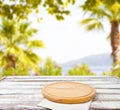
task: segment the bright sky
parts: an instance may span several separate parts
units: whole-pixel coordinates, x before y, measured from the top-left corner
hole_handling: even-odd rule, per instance
[[[83,25],[82,28],[79,24],[79,22],[84,16],[83,17],[83,12],[80,11],[80,9],[74,7],[72,10],[71,15],[66,17],[67,18],[63,21],[59,21],[55,20],[55,18],[50,15],[43,13],[43,17],[44,17],[41,23],[39,24],[35,24],[35,27],[39,27],[38,28],[40,31],[38,37],[45,43],[45,47],[44,49],[36,50],[41,56],[44,59],[49,56],[54,60],[59,63],[63,63],[72,60],[79,59],[79,58],[94,54],[104,53],[107,52],[111,52],[111,49],[109,41],[106,40],[106,38],[109,32],[109,27],[106,21],[103,21],[106,26],[105,27],[105,31],[95,31],[89,32],[85,31],[85,29]]]

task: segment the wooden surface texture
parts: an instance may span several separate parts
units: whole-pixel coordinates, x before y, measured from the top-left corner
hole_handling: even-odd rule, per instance
[[[90,107],[90,110],[120,110],[120,79],[116,78],[117,77],[105,76],[88,76],[84,77],[80,76],[24,76],[26,77],[20,76],[10,76],[12,77],[7,77],[0,80],[0,110],[49,110],[49,109],[41,107],[38,107],[37,104],[44,99],[43,95],[41,94],[41,90],[45,84],[46,85],[55,82],[67,81],[71,81],[83,83],[88,84],[92,86],[96,89],[96,96],[93,100]],[[74,110],[74,108],[72,109]]]

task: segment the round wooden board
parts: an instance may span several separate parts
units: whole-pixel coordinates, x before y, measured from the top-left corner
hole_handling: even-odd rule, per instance
[[[43,96],[49,100],[56,102],[63,103],[71,104],[80,103],[86,102],[93,99],[95,95],[96,92],[94,88],[89,85],[75,82],[56,82],[58,83],[54,83],[46,85],[42,90],[42,92]]]

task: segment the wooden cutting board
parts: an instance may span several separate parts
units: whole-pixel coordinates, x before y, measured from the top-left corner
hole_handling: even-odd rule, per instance
[[[93,99],[96,93],[95,89],[89,85],[76,82],[59,82],[55,83],[49,84],[45,86],[44,87],[42,90],[42,92],[43,96],[49,100],[60,103],[73,104],[77,103],[81,103],[89,101]]]

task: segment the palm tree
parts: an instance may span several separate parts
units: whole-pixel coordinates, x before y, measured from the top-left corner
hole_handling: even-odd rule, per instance
[[[119,54],[118,56],[120,41],[119,30],[120,14],[120,1],[118,0],[86,0],[84,4],[82,6],[83,11],[87,12],[90,16],[90,18],[83,19],[81,22],[81,24],[86,25],[87,30],[89,31],[96,28],[100,29],[103,28],[104,25],[101,20],[103,19],[107,19],[109,21],[111,28],[110,35],[109,33],[111,44],[112,50],[113,62],[116,64],[118,64],[119,60]]]
[[[37,30],[31,27],[30,28],[30,23],[23,21],[19,21],[6,19],[2,19],[2,20],[0,28],[0,67],[4,69],[3,70],[11,68],[23,67],[29,69],[37,69],[38,65],[40,62],[41,58],[34,52],[33,51],[34,48],[42,48],[44,46],[42,41],[40,40],[32,40],[32,37],[35,33],[36,35]]]

